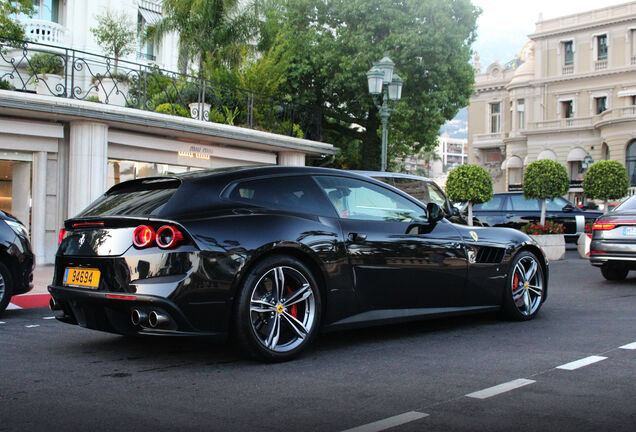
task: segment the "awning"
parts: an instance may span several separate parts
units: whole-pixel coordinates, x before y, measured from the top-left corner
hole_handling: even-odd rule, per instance
[[[537,160],[549,159],[555,161],[556,161],[556,154],[551,150],[544,150],[538,155]]]
[[[147,25],[155,25],[159,23],[162,19],[162,15],[158,13],[147,9],[142,7],[139,7],[139,11],[144,19]]]
[[[519,168],[523,168],[523,163],[520,157],[516,156],[513,156],[507,160],[507,168],[510,169]]]
[[[577,147],[577,148],[572,149],[569,153],[567,159],[568,162],[575,161],[583,161],[587,153],[582,149]]]

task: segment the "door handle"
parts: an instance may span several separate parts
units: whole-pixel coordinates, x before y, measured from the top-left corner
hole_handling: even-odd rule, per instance
[[[505,217],[506,219],[510,219],[515,217],[515,215],[513,214],[506,214]]]
[[[367,234],[363,233],[358,233],[352,232],[348,234],[348,237],[349,241],[353,242],[358,241],[362,241],[366,240],[367,236]]]

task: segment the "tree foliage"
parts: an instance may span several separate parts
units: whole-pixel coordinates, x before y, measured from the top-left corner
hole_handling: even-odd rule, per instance
[[[389,161],[408,152],[415,144],[416,150],[433,147],[441,125],[456,114],[460,108],[467,105],[473,82],[473,71],[469,63],[479,10],[467,0],[270,0],[261,29],[261,44],[266,46],[273,38],[272,33],[277,32],[289,41],[290,64],[287,73],[286,90],[299,102],[320,106],[323,110],[323,127],[335,145],[347,144],[350,148],[352,140],[359,141],[360,168],[378,169],[380,159],[380,122],[377,109],[368,93],[366,73],[386,51],[396,64],[396,71],[404,80],[402,99],[389,122]]]
[[[528,199],[551,199],[556,197],[560,197],[566,194],[569,188],[569,179],[565,167],[558,162],[547,159],[543,159],[530,163],[526,169],[523,181],[523,190],[524,196]]]
[[[166,34],[175,31],[179,33],[180,53],[187,60],[199,60],[199,65],[201,70],[208,59],[217,57],[228,63],[240,62],[242,50],[254,35],[257,19],[257,14],[253,2],[242,2],[238,0],[163,0],[163,5],[165,18],[157,24],[148,28],[147,37],[158,40]]]
[[[34,10],[33,4],[31,0],[0,0],[0,37],[19,40],[25,39],[24,28],[13,18],[19,14],[24,14],[29,16],[33,14]]]
[[[136,34],[135,27],[132,21],[125,12],[113,12],[108,9],[105,13],[96,16],[97,26],[90,29],[98,44],[107,55],[115,58],[114,72],[117,73],[118,59],[133,52],[136,39]]]
[[[629,193],[630,183],[628,173],[624,165],[617,161],[609,160],[603,160],[597,162],[590,166],[585,175],[583,183],[583,188],[585,197],[590,199],[609,200],[616,200],[624,197]]]
[[[492,199],[493,193],[493,188],[492,181],[488,172],[482,167],[475,165],[460,165],[449,173],[446,183],[446,193],[451,200],[459,202],[469,202],[475,204],[487,202]]]

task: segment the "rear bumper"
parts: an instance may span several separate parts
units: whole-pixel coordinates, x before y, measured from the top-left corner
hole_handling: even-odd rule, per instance
[[[177,305],[166,298],[151,295],[129,294],[117,292],[94,291],[69,287],[53,286],[47,287],[56,305],[56,318],[63,322],[95,330],[127,335],[143,334],[154,335],[167,335],[225,337],[225,333],[199,330],[192,325]],[[131,314],[134,309],[150,314],[153,310],[169,317],[169,321],[163,325],[153,328],[146,322],[136,325],[131,322]]]
[[[604,240],[593,240],[590,247],[590,263],[595,266],[601,266],[609,262],[620,264],[628,267],[632,267],[636,269],[636,243],[614,242]]]

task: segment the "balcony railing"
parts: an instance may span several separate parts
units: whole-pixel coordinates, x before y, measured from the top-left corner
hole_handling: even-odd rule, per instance
[[[573,74],[574,72],[574,66],[572,65],[564,65],[562,69],[562,74],[565,75]]]
[[[574,117],[570,118],[564,118],[552,120],[547,120],[543,121],[533,122],[529,124],[529,129],[533,130],[542,129],[553,129],[575,127],[579,127],[592,126],[592,121],[593,117]]]
[[[54,22],[37,19],[21,19],[20,22],[24,28],[26,37],[34,42],[39,43],[57,46],[61,46],[65,44],[67,31],[66,27]]]
[[[608,64],[608,60],[599,60],[595,62],[595,71],[597,71],[607,69]]]
[[[82,51],[29,42],[0,39],[0,86],[18,91],[101,103],[186,117],[244,127],[280,134],[321,141],[321,112],[316,107],[292,103],[289,97],[276,97],[226,85],[195,76],[182,74],[143,64],[101,56]]]

